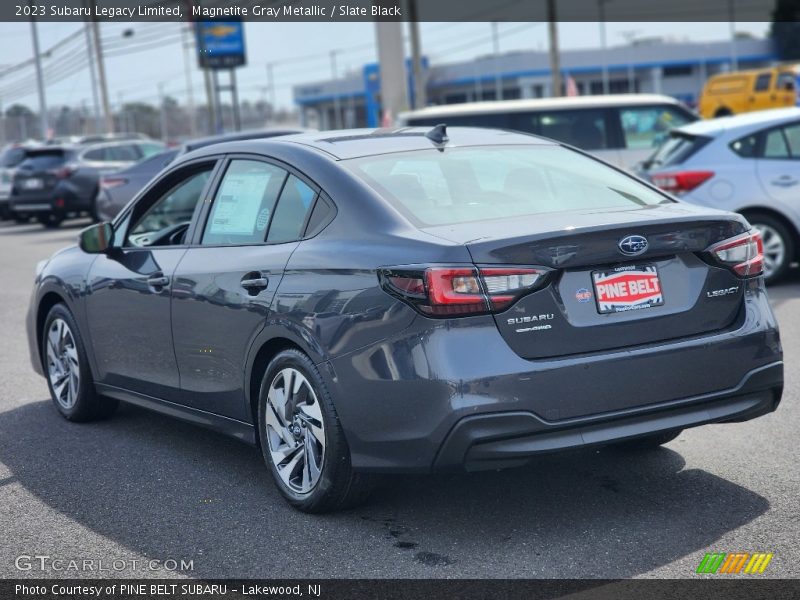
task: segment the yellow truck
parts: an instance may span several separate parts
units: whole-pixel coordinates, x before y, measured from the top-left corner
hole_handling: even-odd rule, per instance
[[[797,105],[798,101],[798,76],[800,72],[798,67],[785,65],[769,68],[722,73],[710,77],[704,86],[698,106],[700,115],[704,118],[712,118],[746,112]]]

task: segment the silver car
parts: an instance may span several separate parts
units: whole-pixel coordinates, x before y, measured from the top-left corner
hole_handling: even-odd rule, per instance
[[[762,235],[764,248],[764,272],[768,283],[780,279],[798,257],[800,224],[800,108],[793,107],[744,114],[693,123],[672,131],[669,138],[642,167],[641,173],[656,185],[692,203],[742,213]]]

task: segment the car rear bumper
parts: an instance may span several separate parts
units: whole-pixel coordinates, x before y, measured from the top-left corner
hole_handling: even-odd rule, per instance
[[[15,212],[26,213],[36,213],[53,212],[57,210],[54,203],[55,201],[51,193],[47,195],[26,197],[24,198],[14,197],[9,200],[9,209]]]
[[[607,442],[672,429],[754,417],[776,408],[783,386],[782,353],[778,329],[762,283],[749,281],[741,316],[731,328],[704,335],[608,351],[529,361],[514,353],[503,340],[491,316],[435,321],[420,316],[407,330],[388,340],[330,360],[321,370],[325,376],[349,444],[354,467],[366,471],[428,472],[434,469],[514,461],[539,452]],[[509,458],[512,447],[521,454]]]
[[[783,362],[777,362],[750,372],[736,389],[613,414],[602,415],[561,423],[550,423],[527,412],[510,412],[464,418],[456,424],[443,443],[434,463],[435,470],[467,469],[480,470],[517,466],[537,454],[601,444],[712,423],[745,421],[774,411],[780,402],[783,384]]]

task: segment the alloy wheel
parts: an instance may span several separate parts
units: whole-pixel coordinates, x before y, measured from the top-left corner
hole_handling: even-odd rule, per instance
[[[784,239],[778,231],[769,225],[756,223],[754,227],[762,236],[764,252],[764,275],[768,278],[781,268],[784,262],[786,255],[786,245]]]
[[[307,378],[295,368],[283,368],[274,378],[269,388],[265,416],[266,437],[269,445],[269,453],[279,476],[287,487],[296,493],[305,494],[311,491],[319,481],[323,465],[325,446],[325,429],[323,416],[318,398]]]
[[[63,319],[57,318],[51,322],[47,335],[47,344],[46,351],[48,371],[48,377],[56,400],[62,408],[68,410],[72,409],[77,401],[80,384],[80,368],[77,349],[73,335],[67,323]]]

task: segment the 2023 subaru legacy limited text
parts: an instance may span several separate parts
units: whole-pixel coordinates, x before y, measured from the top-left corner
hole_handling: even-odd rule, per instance
[[[303,511],[340,509],[362,497],[374,473],[496,468],[518,465],[541,452],[616,441],[644,448],[669,441],[685,428],[707,423],[743,421],[773,411],[780,400],[783,378],[780,339],[761,276],[761,241],[742,216],[685,204],[589,156],[541,138],[496,130],[437,129],[361,130],[307,134],[210,146],[180,158],[146,187],[113,222],[94,225],[81,233],[79,246],[63,250],[39,265],[27,324],[34,368],[46,377],[57,410],[70,421],[109,416],[121,400],[192,421],[258,444],[283,496]]]

